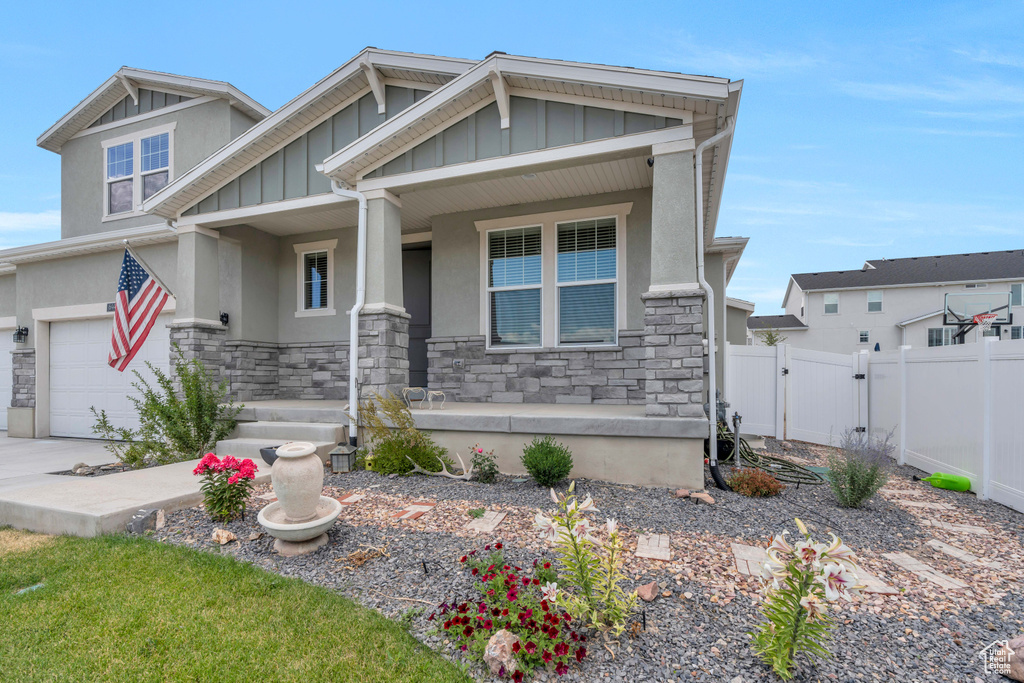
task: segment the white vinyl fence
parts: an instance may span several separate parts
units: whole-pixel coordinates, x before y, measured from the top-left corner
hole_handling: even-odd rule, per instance
[[[899,461],[932,473],[938,471],[970,477],[975,493],[1024,512],[1024,429],[1020,428],[1024,411],[1024,341],[1000,341],[989,339],[979,343],[935,348],[902,348],[896,351],[843,355],[795,349],[783,344],[776,347],[727,346],[726,399],[743,417],[742,431],[827,445],[848,429],[866,430],[876,437],[893,432]]]

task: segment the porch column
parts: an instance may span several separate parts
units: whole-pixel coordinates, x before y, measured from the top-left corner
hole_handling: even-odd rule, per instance
[[[723,255],[719,253],[707,253],[705,257],[705,272],[706,278],[714,293],[715,321],[714,338],[716,345],[716,384],[722,394],[723,400],[727,400],[725,385],[725,368],[726,317],[727,313],[726,300],[726,271]]]
[[[703,311],[705,294],[697,282],[696,259],[696,227],[693,140],[656,146],[654,150],[654,178],[652,195],[651,278],[649,291],[641,295],[645,305],[645,328],[644,335],[646,382],[646,415],[651,416],[703,419],[704,386]]]
[[[186,359],[199,359],[219,381],[223,370],[223,346],[226,329],[219,321],[220,307],[220,272],[219,235],[214,231],[199,227],[185,227],[179,232],[177,274],[174,292],[176,303],[175,318],[171,324],[171,343],[179,345]],[[171,360],[173,365],[176,355],[172,347]]]
[[[404,308],[401,231],[401,201],[389,192],[380,190],[366,193],[368,199],[366,285],[366,301],[360,317],[359,348],[360,398],[366,398],[375,394],[386,395],[389,391],[401,397],[401,390],[409,385],[409,317]]]

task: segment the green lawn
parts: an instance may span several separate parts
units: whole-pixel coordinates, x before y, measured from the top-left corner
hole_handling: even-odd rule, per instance
[[[140,539],[116,536],[93,539],[39,537],[0,528],[0,678],[9,681],[51,680],[154,681],[429,681],[438,683],[469,680],[460,670],[418,642],[395,623],[329,591],[275,575],[230,559]],[[19,590],[43,582],[42,588],[18,594]]]

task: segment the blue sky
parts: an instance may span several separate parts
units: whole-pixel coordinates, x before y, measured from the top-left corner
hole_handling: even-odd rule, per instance
[[[483,3],[477,12],[460,3],[355,3],[176,3],[170,7],[130,3],[55,6],[21,2],[6,8],[0,30],[0,87],[5,95],[0,120],[0,249],[59,238],[59,156],[35,147],[35,138],[122,65],[228,81],[274,110],[366,46],[480,59],[495,50],[527,55],[705,74],[746,80],[717,234],[752,238],[728,293],[756,302],[759,314],[778,313],[789,273],[857,268],[865,259],[1021,248],[1024,231],[1024,184],[1021,161],[1024,150],[1024,5],[1020,2],[962,4],[866,2],[835,10],[834,3],[702,3],[658,2],[634,3]]]

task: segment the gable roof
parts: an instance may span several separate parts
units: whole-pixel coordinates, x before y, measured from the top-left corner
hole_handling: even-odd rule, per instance
[[[138,88],[167,91],[196,97],[209,96],[227,99],[235,106],[252,118],[261,120],[271,113],[268,109],[226,82],[188,77],[127,67],[123,67],[37,138],[37,145],[47,150],[59,153],[62,146],[74,135],[87,127],[119,101],[128,96],[137,96]]]
[[[747,328],[751,330],[771,329],[784,330],[798,330],[807,329],[807,325],[801,322],[795,315],[786,314],[784,315],[775,315],[749,316],[747,319]]]
[[[338,108],[352,98],[371,89],[367,71],[373,69],[386,79],[423,84],[425,88],[439,87],[477,63],[470,60],[379,50],[375,48],[366,48],[346,63],[275,111],[269,116],[180,176],[144,203],[144,211],[170,219],[200,200],[309,128],[311,124]]]
[[[864,267],[860,270],[794,274],[791,279],[804,291],[893,286],[950,282],[986,281],[1019,278],[1024,278],[1024,249],[1017,250],[875,260],[866,261]]]

